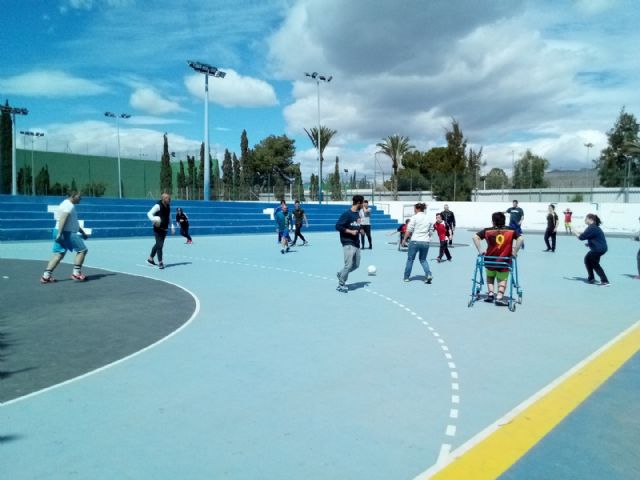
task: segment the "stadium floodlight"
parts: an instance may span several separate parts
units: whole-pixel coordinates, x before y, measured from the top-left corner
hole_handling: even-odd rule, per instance
[[[32,193],[31,191],[32,196],[35,196],[35,176],[34,153],[34,146],[35,138],[45,136],[45,134],[41,132],[25,131],[19,131],[24,137],[29,136],[31,139],[31,166],[32,188]]]
[[[104,113],[105,117],[114,118],[115,120],[117,131],[117,155],[118,177],[118,186],[119,198],[122,198],[122,191],[121,168],[120,143],[119,126],[118,118],[126,119],[131,118],[131,115],[127,113],[121,113],[118,115],[110,111]]]
[[[7,101],[4,105],[0,106],[0,111],[3,113],[7,113],[11,115],[12,123],[13,144],[12,147],[12,170],[11,177],[12,175],[11,186],[11,195],[17,195],[17,184],[16,161],[16,122],[15,115],[28,115],[28,109],[20,107],[11,107]]]
[[[187,63],[195,72],[203,73],[205,77],[205,98],[204,121],[205,152],[203,161],[204,165],[203,180],[203,199],[207,202],[210,198],[210,177],[209,152],[209,130],[208,126],[209,122],[208,117],[209,90],[208,83],[209,74],[210,75],[216,78],[223,78],[226,76],[226,72],[220,70],[216,67],[198,61],[188,60]]]
[[[322,203],[323,197],[323,189],[322,166],[321,138],[320,117],[320,81],[328,83],[332,80],[333,76],[327,76],[314,72],[311,73],[305,72],[305,76],[309,77],[315,80],[317,85],[317,108],[318,120],[317,147],[319,163],[319,203]]]

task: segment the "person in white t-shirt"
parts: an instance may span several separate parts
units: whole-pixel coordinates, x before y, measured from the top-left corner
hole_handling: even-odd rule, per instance
[[[427,258],[429,247],[429,243],[433,229],[433,225],[428,219],[425,213],[426,207],[426,203],[417,203],[414,207],[415,214],[410,218],[402,245],[405,246],[409,242],[407,259],[404,274],[404,281],[409,283],[412,268],[416,255],[419,255],[419,261],[424,271],[425,276],[424,282],[430,284],[432,281],[432,275]]]
[[[83,229],[80,227],[75,206],[81,201],[81,196],[79,192],[72,191],[69,195],[59,206],[55,214],[56,223],[53,233],[53,256],[49,262],[39,282],[44,284],[56,282],[56,279],[52,275],[53,270],[55,269],[64,257],[67,251],[76,251],[73,271],[71,278],[77,281],[84,281],[87,277],[80,271],[88,250],[84,242],[87,236]]]

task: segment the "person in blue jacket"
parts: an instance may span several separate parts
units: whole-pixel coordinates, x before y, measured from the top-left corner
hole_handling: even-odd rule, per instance
[[[604,233],[600,227],[602,222],[596,214],[589,213],[585,217],[585,223],[587,226],[583,233],[575,232],[579,240],[586,240],[589,251],[585,256],[584,261],[588,275],[587,282],[591,284],[595,284],[594,270],[601,279],[600,285],[605,286],[609,286],[610,284],[606,275],[600,264],[600,259],[608,250],[607,244]]]

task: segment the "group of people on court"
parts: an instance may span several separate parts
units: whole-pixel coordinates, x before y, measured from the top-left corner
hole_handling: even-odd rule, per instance
[[[424,282],[431,283],[433,278],[427,259],[430,238],[433,232],[437,233],[440,243],[439,262],[444,255],[451,261],[448,245],[452,243],[452,238],[455,227],[455,217],[446,204],[444,211],[436,215],[436,223],[431,223],[426,216],[424,203],[417,203],[414,207],[414,214],[406,224],[406,231],[401,241],[408,249],[403,279],[409,282],[413,263],[417,255],[425,274]],[[53,272],[68,251],[76,251],[71,279],[83,282],[87,277],[81,271],[88,250],[85,243],[87,236],[80,224],[75,206],[81,201],[81,193],[73,191],[59,206],[55,213],[56,224],[53,230],[53,254],[39,281],[44,284],[56,282]],[[352,207],[340,216],[335,226],[339,233],[344,255],[344,267],[338,274],[338,291],[347,292],[346,282],[350,273],[360,266],[360,249],[365,247],[365,236],[372,249],[370,228],[371,212],[368,207],[368,202],[361,194],[352,197]],[[515,199],[512,206],[504,212],[496,212],[492,215],[492,226],[477,232],[472,239],[480,254],[495,257],[513,257],[525,246],[522,231],[524,212]],[[596,214],[589,213],[585,217],[586,229],[582,232],[575,231],[576,238],[586,242],[589,250],[584,259],[588,283],[595,284],[595,274],[600,278],[600,285],[609,286],[609,280],[600,263],[600,259],[608,250],[606,239],[600,226],[602,222]],[[152,223],[155,242],[147,260],[148,264],[163,269],[163,245],[169,230],[173,232],[174,226],[171,221],[170,194],[164,193],[146,214]],[[301,238],[303,245],[309,244],[301,232],[302,224],[308,227],[307,217],[298,200],[294,204],[294,211],[290,213],[284,199],[274,214],[281,250],[283,254]],[[493,267],[486,268],[488,291],[487,300],[499,305],[507,305],[503,298],[509,270]],[[554,205],[549,205],[545,235],[546,251],[555,251],[555,238],[558,226],[558,219]],[[189,219],[181,207],[176,210],[176,222],[189,245],[193,242],[189,232]],[[565,212],[565,229],[571,233],[571,212],[568,208]],[[640,279],[640,249],[637,254],[638,275],[633,278]],[[295,236],[292,243],[289,234],[292,225],[295,229]],[[483,239],[488,246],[484,249],[480,246]],[[507,227],[505,213],[510,215]],[[634,238],[640,241],[640,230]],[[497,289],[493,286],[497,279]]]

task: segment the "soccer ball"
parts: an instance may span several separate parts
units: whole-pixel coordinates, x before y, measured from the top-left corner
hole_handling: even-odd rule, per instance
[[[368,271],[368,275],[372,276],[376,275],[377,270],[375,266],[373,265],[369,265],[367,271]]]
[[[160,226],[161,222],[161,218],[158,216],[154,216],[152,220],[153,225],[157,227]]]

